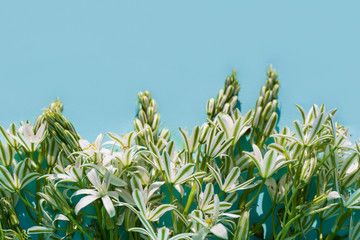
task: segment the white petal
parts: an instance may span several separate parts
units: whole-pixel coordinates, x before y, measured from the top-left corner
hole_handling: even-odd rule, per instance
[[[46,125],[44,124],[42,124],[38,130],[36,134],[36,138],[40,140],[42,137],[43,137]]]
[[[224,239],[228,239],[228,236],[226,228],[221,224],[219,223],[217,224],[209,230],[216,236]]]
[[[98,175],[95,169],[93,169],[89,171],[87,175],[88,180],[90,181],[95,188],[97,188],[101,186],[100,180]]]
[[[341,197],[339,193],[337,191],[334,191],[330,192],[327,196],[327,200],[331,200],[340,198]]]
[[[107,196],[102,197],[102,201],[106,210],[111,218],[115,216],[115,209],[113,204],[109,196],[105,195]]]
[[[100,151],[102,142],[104,137],[104,136],[103,134],[99,134],[96,139],[95,142],[95,146],[96,150],[95,148],[96,151]]]
[[[24,134],[25,138],[32,139],[34,136],[33,129],[31,125],[27,123],[23,125],[19,128],[19,132],[22,133],[23,136]]]
[[[82,149],[89,148],[91,145],[88,141],[84,139],[80,139],[79,142],[80,146]]]
[[[99,198],[98,196],[91,195],[89,196],[83,197],[77,204],[75,208],[75,214],[79,214],[78,213],[80,210],[88,205]]]

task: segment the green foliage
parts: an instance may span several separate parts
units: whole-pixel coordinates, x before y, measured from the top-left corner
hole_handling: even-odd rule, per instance
[[[360,208],[359,169],[360,148],[358,142],[351,143],[346,129],[334,120],[336,110],[325,111],[325,105],[314,105],[307,113],[298,105],[301,121],[295,120],[292,127],[277,128],[278,117],[277,100],[279,86],[278,74],[270,67],[267,73],[266,83],[262,88],[254,109],[244,113],[237,109],[240,86],[235,72],[225,80],[225,85],[214,98],[210,98],[206,107],[207,119],[202,126],[195,126],[190,135],[187,129],[179,129],[183,142],[176,146],[168,129],[161,129],[157,103],[148,91],[138,93],[139,111],[134,121],[135,131],[121,135],[115,133],[101,134],[92,143],[82,138],[63,114],[63,104],[57,99],[37,119],[33,127],[29,122],[13,124],[7,129],[0,127],[1,133],[7,142],[0,142],[0,239],[26,239],[36,235],[40,239],[71,239],[79,235],[84,239],[147,239],[158,240],[195,239],[240,239],[261,238],[281,240],[288,239],[304,239],[314,232],[319,239],[335,239],[342,228],[350,239],[359,239],[360,227],[355,215]],[[261,220],[254,222],[252,215],[259,195],[264,189],[272,204]],[[13,207],[20,202],[24,204],[27,218],[34,222],[30,229],[21,229],[21,222]],[[262,226],[269,217],[273,223],[267,227],[265,238]],[[331,232],[326,232],[324,226],[325,221],[332,224]],[[244,151],[244,142],[253,147],[251,151]],[[31,185],[35,185],[35,194],[30,189]],[[350,219],[350,225],[345,224]]]

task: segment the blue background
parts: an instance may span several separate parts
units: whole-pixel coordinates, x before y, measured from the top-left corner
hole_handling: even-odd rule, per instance
[[[225,77],[234,69],[238,71],[238,77],[241,84],[240,99],[244,112],[253,107],[266,78],[265,71],[271,63],[279,73],[280,84],[279,103],[281,111],[280,125],[288,124],[300,117],[294,105],[296,103],[307,109],[313,104],[327,103],[328,108],[339,108],[337,119],[351,128],[351,132],[356,138],[360,137],[360,126],[358,104],[360,57],[360,3],[356,1],[337,2],[333,1],[221,1],[116,1],[0,1],[0,79],[1,83],[0,102],[1,115],[0,124],[7,127],[10,123],[28,120],[33,121],[42,109],[57,97],[64,102],[65,109],[64,113],[74,124],[80,134],[91,141],[101,132],[113,131],[125,134],[133,129],[133,120],[137,107],[137,91],[149,89],[158,103],[163,125],[172,129],[174,135],[179,136],[178,126],[191,128],[205,120],[205,108],[207,99],[215,95],[223,85]]]
[[[223,86],[225,77],[235,68],[242,88],[239,95],[243,111],[247,111],[253,107],[266,78],[265,71],[271,63],[278,72],[281,82],[279,105],[281,113],[280,126],[289,125],[296,119],[300,117],[294,105],[299,104],[308,110],[312,104],[326,103],[328,109],[338,107],[337,121],[351,128],[350,132],[356,140],[360,135],[360,127],[358,103],[360,56],[360,2],[356,1],[241,1],[103,1],[0,1],[0,107],[1,111],[0,124],[6,127],[12,122],[32,121],[58,96],[65,106],[64,113],[83,137],[93,141],[98,133],[112,131],[123,133],[133,130],[133,119],[137,110],[137,92],[149,89],[158,103],[163,125],[171,129],[175,138],[179,140],[178,126],[191,128],[197,124],[202,124],[206,117],[205,108],[207,99],[216,96],[217,91]]]

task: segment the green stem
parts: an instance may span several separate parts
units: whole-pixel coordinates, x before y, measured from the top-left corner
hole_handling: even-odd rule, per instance
[[[93,240],[93,239],[82,227],[72,216],[71,214],[67,215],[67,217],[77,226],[79,230],[91,240]]]
[[[239,201],[238,205],[238,209],[242,209],[243,207],[246,203],[248,197],[251,192],[251,190],[250,189],[246,189],[242,195]],[[251,162],[249,167],[248,168],[247,178],[246,181],[250,180],[253,176],[253,173],[255,166],[253,162]]]
[[[292,223],[296,221],[297,219],[301,217],[300,213],[299,215],[298,215],[290,220],[284,227],[280,232],[276,239],[276,240],[285,239],[286,237],[287,232],[288,234],[288,229],[291,227]],[[283,235],[285,236],[282,236]]]
[[[337,233],[344,224],[350,215],[351,215],[352,211],[353,210],[349,209],[344,213],[344,208],[342,208],[336,220],[335,221],[334,225],[329,234],[326,238],[326,240],[333,240]]]
[[[18,195],[23,202],[26,210],[29,216],[33,221],[35,223],[37,222],[34,216],[32,215],[31,210],[35,213],[37,213],[37,211],[25,198],[20,191],[17,191]]]
[[[35,197],[36,207],[37,212],[36,217],[36,221],[39,226],[41,225],[42,221],[42,214],[40,204],[41,196],[37,194]],[[41,179],[36,179],[36,191],[38,194],[41,190]],[[43,234],[39,234],[39,240],[43,240],[44,239],[44,235]]]
[[[274,240],[276,237],[276,231],[277,227],[275,225],[275,210],[276,204],[275,207],[272,208],[272,226],[273,234],[272,232],[273,238]]]
[[[253,197],[245,206],[245,208],[248,208],[257,198],[261,191],[261,190],[263,187],[265,183],[265,179],[263,179],[260,186],[259,187],[257,191]]]
[[[2,226],[1,221],[0,222],[0,234],[1,240],[5,240],[5,237]]]
[[[176,217],[173,211],[171,211],[172,220],[173,224],[173,228],[175,232],[176,235],[177,231]],[[173,184],[171,184],[170,187],[170,204],[173,204],[174,199],[173,192]]]
[[[273,206],[268,212],[264,218],[258,223],[256,223],[256,227],[252,230],[251,230],[249,235],[251,235],[251,234],[256,232],[267,219],[271,214],[273,211],[273,210],[276,206],[274,203]]]
[[[95,208],[98,221],[98,226],[100,231],[101,237],[103,240],[107,239],[106,236],[105,228],[104,230],[102,227],[102,216],[100,206],[98,202],[98,200],[96,200],[94,204]]]

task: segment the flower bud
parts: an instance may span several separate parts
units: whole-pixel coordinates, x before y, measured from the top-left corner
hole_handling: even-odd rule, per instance
[[[157,105],[155,99],[151,99],[150,103],[150,107],[153,107],[155,113],[156,111],[157,113]]]
[[[223,111],[222,112],[226,114],[228,114],[230,110],[230,104],[228,103],[227,102],[224,106]]]
[[[143,92],[139,91],[141,92],[138,92],[138,97],[139,101],[141,101],[144,95]]]
[[[206,107],[207,111],[207,115],[212,116],[214,112],[215,108],[215,100],[214,98],[210,98],[207,103],[207,109]]]
[[[148,107],[147,110],[147,119],[150,125],[151,122],[152,123],[154,115],[154,111],[153,107]]]
[[[204,123],[201,127],[200,132],[200,136],[199,141],[201,144],[205,143],[210,128],[208,123]]]
[[[222,89],[220,89],[218,93],[216,98],[218,102],[220,99],[224,94],[224,90]]]
[[[277,113],[275,112],[273,112],[268,122],[267,123],[267,124],[264,131],[264,136],[270,136],[277,123],[278,117]]]
[[[231,78],[228,76],[225,81],[225,89],[229,86],[231,85]]]
[[[233,94],[236,95],[238,94],[241,88],[241,86],[240,85],[236,85],[236,86],[234,90]]]
[[[147,98],[150,99],[152,98],[151,95],[150,91],[146,90],[144,93]]]
[[[142,125],[141,121],[137,118],[134,119],[134,124],[136,131],[140,132],[143,128],[143,123]]]
[[[300,177],[300,179],[303,184],[307,184],[311,179],[315,170],[316,166],[316,156],[312,154],[311,158],[310,156],[306,157],[302,166]]]
[[[147,119],[146,114],[144,110],[140,109],[140,112],[139,110],[138,116],[143,125],[146,123],[147,123]]]
[[[235,233],[234,235],[234,239],[248,239],[250,220],[250,216],[249,211],[247,211],[245,210],[242,214],[238,222],[238,227],[237,225]]]
[[[261,111],[262,113],[262,107],[258,107],[256,110],[255,115],[253,121],[253,127],[256,128],[257,128],[260,121]]]
[[[149,106],[149,98],[148,98],[145,96],[143,96],[141,100],[141,103],[143,106],[142,105],[143,109],[147,109]]]
[[[63,109],[63,103],[61,102],[57,99],[55,101],[50,104],[49,109],[53,112],[62,113]]]
[[[270,111],[275,112],[276,111],[278,104],[278,102],[275,98],[272,102],[272,110]]]
[[[235,108],[238,100],[238,97],[237,96],[233,96],[230,101],[230,108],[233,109]]]
[[[269,89],[268,91],[266,91],[264,98],[264,99],[263,103],[266,104],[270,101],[271,101],[271,100],[270,96],[271,92]]]
[[[4,145],[0,139],[0,161],[3,166],[8,167],[10,166],[14,158],[15,154],[15,152],[13,148],[8,144]]]
[[[279,84],[275,84],[272,90],[273,96],[276,97],[278,93],[280,85]]]
[[[261,116],[264,120],[268,120],[271,114],[272,103],[270,102],[268,102],[263,111]]]
[[[223,108],[225,103],[228,96],[226,95],[224,95],[219,99],[217,107],[218,109],[222,109]]]
[[[159,126],[160,120],[160,115],[159,113],[155,113],[152,123],[151,127],[153,131],[157,130]]]
[[[171,133],[169,129],[167,129],[163,128],[160,132],[159,136],[167,141],[169,141],[171,136]]]
[[[260,95],[264,97],[266,92],[266,86],[264,86],[261,88]]]
[[[263,100],[264,100],[263,96],[260,96],[257,100],[255,109],[256,108],[257,108],[263,105]]]
[[[225,95],[230,96],[232,96],[234,88],[231,84],[226,90],[225,93]]]
[[[271,89],[272,89],[274,81],[273,78],[269,77],[271,78],[269,78],[266,80],[266,84],[270,90]]]

